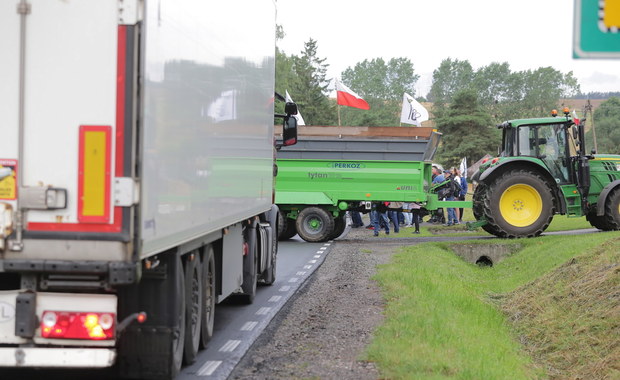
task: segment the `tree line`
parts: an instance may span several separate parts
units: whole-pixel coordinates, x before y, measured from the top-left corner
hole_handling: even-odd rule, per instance
[[[582,96],[579,84],[572,72],[563,73],[551,67],[541,67],[533,70],[513,71],[508,63],[493,63],[476,69],[466,60],[446,58],[433,73],[431,89],[426,95],[415,94],[415,85],[419,79],[411,59],[400,57],[386,61],[382,58],[367,59],[345,69],[341,74],[341,81],[367,101],[371,107],[370,111],[346,107],[340,109],[341,123],[345,126],[399,126],[403,93],[407,93],[422,101],[432,102],[432,119],[437,129],[444,134],[437,158],[445,165],[456,166],[464,156],[470,162],[475,162],[486,154],[495,154],[502,139],[495,125],[509,119],[548,116],[551,109],[558,108],[564,99]],[[335,99],[330,99],[328,88],[332,79],[327,77],[328,61],[317,55],[318,42],[310,38],[299,55],[289,55],[276,48],[276,91],[282,94],[287,90],[299,107],[307,125],[338,125],[338,111]],[[599,152],[620,153],[620,134],[613,126],[620,121],[620,99],[611,96],[594,114]],[[278,39],[283,37],[283,30],[278,27]]]

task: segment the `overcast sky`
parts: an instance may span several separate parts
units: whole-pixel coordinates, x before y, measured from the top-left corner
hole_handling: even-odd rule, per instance
[[[312,38],[318,42],[318,56],[329,64],[328,78],[339,77],[344,70],[365,59],[405,57],[413,61],[415,73],[421,76],[416,86],[416,96],[426,96],[430,87],[432,73],[445,58],[469,60],[475,70],[494,62],[509,62],[512,72],[550,66],[564,73],[572,71],[580,83],[582,92],[599,91],[620,91],[620,60],[588,60],[572,58],[573,44],[573,1],[569,0],[382,0],[378,1],[340,0],[276,0],[278,24],[282,25],[286,36],[277,45],[288,54],[299,55],[305,42]]]

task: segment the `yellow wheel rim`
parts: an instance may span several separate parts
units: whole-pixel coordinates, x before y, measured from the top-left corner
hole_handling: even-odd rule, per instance
[[[525,227],[534,223],[540,216],[543,210],[543,204],[542,199],[538,191],[531,186],[523,184],[516,184],[505,190],[500,199],[499,204],[500,212],[505,221],[510,224],[517,227]]]

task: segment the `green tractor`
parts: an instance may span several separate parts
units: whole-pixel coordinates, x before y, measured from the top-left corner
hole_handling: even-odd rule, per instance
[[[476,186],[473,198],[473,212],[477,221],[475,225],[496,236],[506,238],[534,237],[540,235],[550,224],[554,215],[559,214],[575,217],[585,216],[592,226],[605,231],[620,229],[620,155],[586,154],[584,120],[579,121],[569,116],[569,110],[564,108],[564,117],[558,117],[556,111],[552,112],[553,117],[513,120],[497,125],[503,132],[501,155],[483,163],[472,178]]]

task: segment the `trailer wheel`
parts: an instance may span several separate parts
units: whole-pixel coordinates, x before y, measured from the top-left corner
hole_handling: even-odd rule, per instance
[[[334,229],[334,220],[330,213],[319,207],[311,206],[303,209],[299,214],[296,221],[297,232],[302,239],[309,242],[320,242],[328,240]]]
[[[334,226],[333,233],[330,235],[329,240],[332,240],[337,238],[342,235],[346,228],[346,215],[341,216],[334,219]]]
[[[275,282],[276,276],[276,268],[278,248],[278,238],[272,233],[271,250],[271,257],[269,265],[267,269],[263,273],[263,279],[262,283],[266,285],[271,285]]]
[[[203,305],[201,329],[201,347],[205,348],[213,335],[214,321],[216,294],[216,287],[215,289],[216,279],[215,260],[213,248],[211,245],[207,245],[204,250],[204,257],[202,263],[203,276],[202,281],[203,291],[202,289],[203,299]]]
[[[291,238],[297,234],[297,232],[295,220],[289,218],[281,212],[279,214],[279,225],[278,230],[279,228],[278,240],[280,241],[287,240]]]
[[[605,213],[604,217],[609,228],[607,230],[620,230],[620,188],[617,188],[611,192],[607,198],[605,205]]]
[[[551,189],[544,179],[536,172],[524,170],[510,170],[495,179],[491,182],[484,198],[484,215],[493,234],[500,237],[513,238],[538,236],[547,228],[551,221],[555,212]]]
[[[176,323],[173,323],[172,328],[172,345],[171,349],[170,378],[175,378],[180,371],[183,362],[186,331],[185,300],[185,279],[182,262],[180,257],[176,257],[175,269],[173,267],[174,278],[176,283],[175,290],[176,295],[173,300],[170,300],[174,310],[173,315],[176,315]]]
[[[191,364],[195,361],[199,348],[201,337],[201,331],[202,313],[204,309],[203,302],[203,271],[199,253],[195,251],[188,254],[185,263],[185,311],[186,321],[184,353],[184,364]]]
[[[243,276],[242,291],[244,293],[239,296],[243,303],[249,304],[253,303],[256,294],[257,284],[258,257],[256,240],[256,228],[250,227],[249,226],[244,229],[243,236],[244,251],[248,252],[243,256]]]

